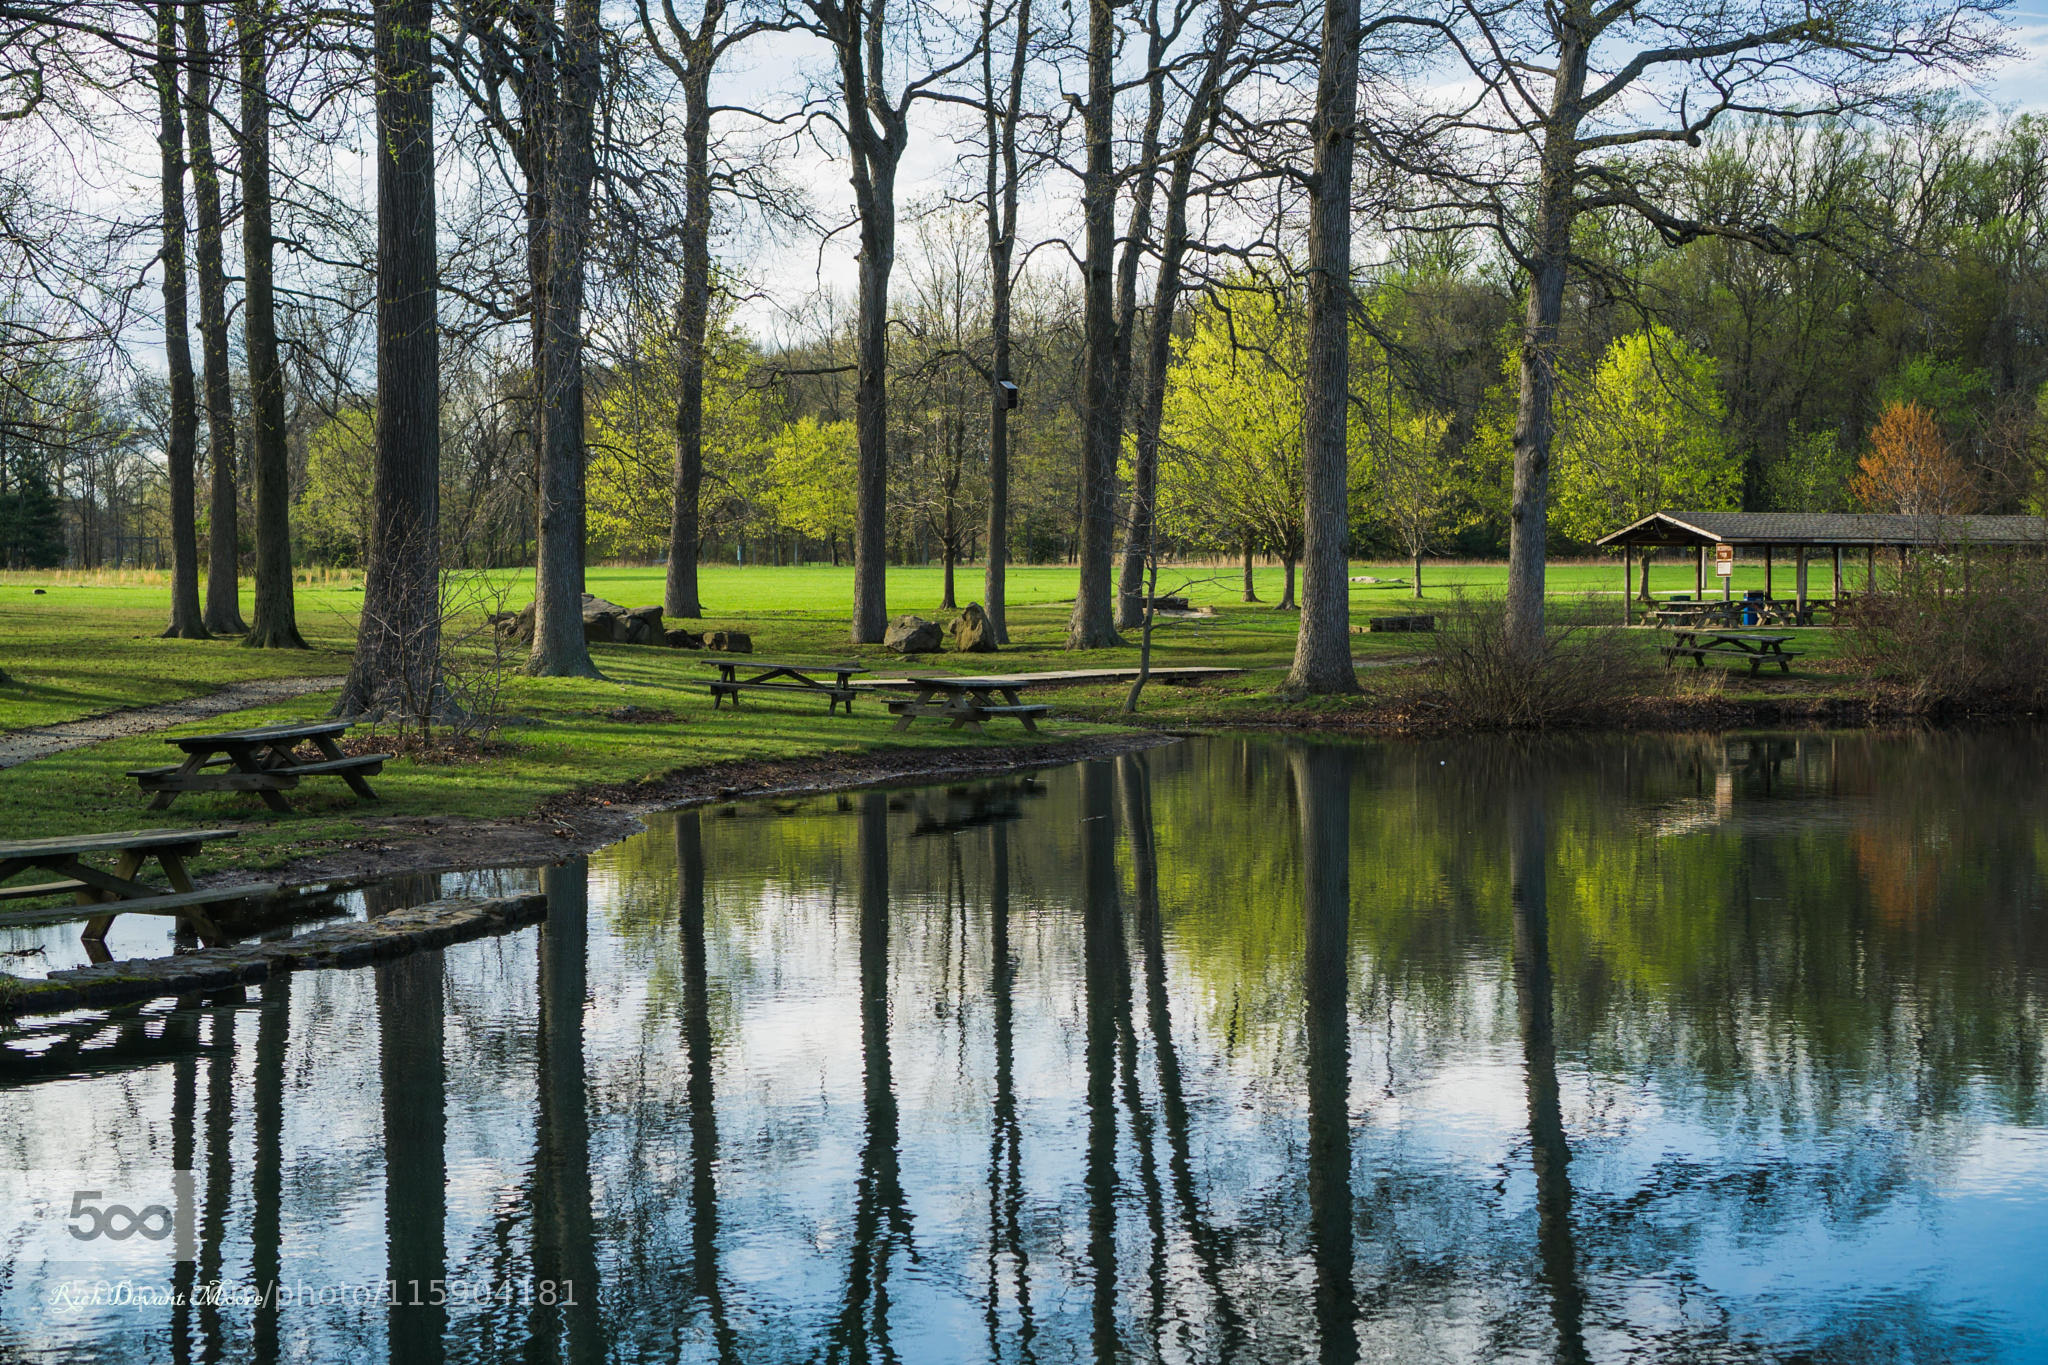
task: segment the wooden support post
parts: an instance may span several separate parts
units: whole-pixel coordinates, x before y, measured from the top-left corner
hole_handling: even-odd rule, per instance
[[[1838,608],[1843,598],[1843,563],[1841,546],[1837,545],[1832,549],[1832,571],[1831,590],[1833,600]]]
[[[1803,622],[1808,604],[1809,568],[1807,547],[1801,546],[1796,549],[1795,585],[1798,618]]]
[[[1767,602],[1772,599],[1774,587],[1774,546],[1767,543],[1764,547],[1764,564],[1766,577],[1765,590],[1765,597]]]
[[[1697,546],[1696,557],[1696,584],[1695,599],[1701,601],[1705,601],[1705,592],[1707,556],[1708,552],[1705,545]]]
[[[1624,591],[1623,598],[1625,626],[1632,624],[1632,613],[1634,589],[1634,565],[1633,546],[1624,543]]]
[[[1877,590],[1877,581],[1875,575],[1875,547],[1874,543],[1866,547],[1866,592],[1874,595]]]

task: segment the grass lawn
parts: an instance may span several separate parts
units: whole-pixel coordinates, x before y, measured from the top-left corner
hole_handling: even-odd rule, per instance
[[[604,645],[593,649],[604,680],[510,679],[507,708],[525,721],[501,732],[505,752],[480,761],[435,765],[399,759],[376,782],[382,802],[358,804],[340,782],[310,781],[293,794],[291,815],[273,816],[250,795],[184,795],[168,813],[150,813],[125,769],[171,761],[160,734],[110,741],[0,771],[0,831],[14,838],[168,825],[238,824],[245,832],[206,865],[276,866],[308,847],[367,837],[386,816],[520,817],[549,795],[590,783],[634,781],[717,761],[806,757],[889,746],[932,747],[962,743],[965,734],[926,724],[897,736],[879,702],[864,703],[856,717],[827,716],[814,700],[777,698],[715,713],[703,684],[713,675],[697,653]],[[0,664],[14,680],[0,687],[0,731],[201,694],[244,679],[345,674],[361,595],[358,576],[314,571],[298,588],[298,618],[310,651],[248,650],[233,641],[192,642],[156,638],[169,609],[163,574],[0,574]],[[1218,609],[1213,619],[1161,622],[1155,634],[1155,664],[1220,664],[1255,670],[1240,680],[1190,689],[1154,687],[1144,702],[1148,720],[1191,725],[1271,714],[1273,687],[1293,653],[1295,615],[1241,602],[1239,570],[1225,567],[1161,573],[1161,586]],[[705,566],[706,628],[747,629],[762,657],[859,658],[880,671],[905,665],[893,652],[845,643],[850,569]],[[985,671],[1134,666],[1136,646],[1074,654],[1062,646],[1076,572],[1066,565],[1011,570],[1011,648],[967,665],[955,655],[917,662]],[[1402,584],[1353,584],[1353,615],[1397,614],[1444,603],[1453,591],[1496,597],[1506,583],[1503,565],[1427,565],[1428,596],[1419,605]],[[1566,564],[1552,570],[1552,596],[1574,611],[1620,612],[1618,566]],[[1112,724],[1125,688],[1115,684],[1044,694],[1063,713],[1052,728],[1059,738],[1076,738]],[[630,607],[661,600],[660,568],[596,568],[587,576],[590,591]],[[318,717],[332,704],[333,693],[321,693],[180,728],[195,732]],[[891,569],[891,610],[938,617],[939,569]],[[1422,642],[1409,634],[1355,636],[1361,661],[1412,659]],[[1655,583],[1659,593],[1690,590],[1691,568],[1667,564]],[[511,607],[528,601],[527,574],[497,575]],[[607,714],[626,707],[674,715],[673,721],[613,721]],[[1358,564],[1353,575],[1406,580],[1408,567]],[[1257,589],[1269,604],[1280,595],[1280,570],[1261,569]],[[962,603],[979,596],[977,566],[959,575]],[[1752,685],[1746,676],[1728,676],[1725,695],[1737,698]],[[998,724],[986,743],[1016,742],[1022,732]],[[1761,569],[1737,573],[1735,591],[1761,584]],[[1832,652],[1825,632],[1811,632],[1810,656]],[[1303,717],[1349,704],[1329,701],[1305,704]]]

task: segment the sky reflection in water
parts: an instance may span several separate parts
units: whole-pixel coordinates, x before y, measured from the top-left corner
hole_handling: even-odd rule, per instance
[[[276,1360],[2040,1360],[2048,1357],[2048,1111],[2041,1094],[2048,945],[2041,926],[2045,738],[2010,733],[1338,745],[1216,738],[1010,781],[685,813],[591,859],[545,870],[545,926],[359,971],[305,974],[213,1001],[21,1031],[0,1061],[0,1169],[191,1167],[197,1261],[135,1274],[136,1283],[285,1288],[263,1302],[73,1309],[49,1301],[67,1271],[14,1249],[0,1291],[0,1353],[53,1361]],[[294,1301],[384,1281],[445,1285],[445,1305]],[[374,892],[369,914],[434,895],[439,881],[419,878]]]

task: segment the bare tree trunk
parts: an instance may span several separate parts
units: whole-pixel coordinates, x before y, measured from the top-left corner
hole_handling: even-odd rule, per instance
[[[1224,5],[1204,72],[1182,123],[1165,196],[1163,224],[1143,383],[1136,417],[1130,512],[1117,596],[1117,629],[1135,628],[1145,616],[1141,601],[1149,562],[1157,572],[1152,542],[1155,531],[1159,439],[1173,328],[1188,241],[1187,204],[1199,151],[1213,136],[1221,105],[1218,95],[1242,26],[1242,11],[1234,4]]]
[[[1422,577],[1423,553],[1418,549],[1412,553],[1412,594],[1414,598],[1421,599],[1424,595]]]
[[[173,0],[163,0],[157,5],[155,79],[158,93],[162,247],[161,251],[164,339],[168,374],[170,407],[166,445],[173,563],[170,624],[163,634],[170,638],[208,638],[199,597],[195,481],[197,423],[193,366],[189,338],[184,186],[185,172],[178,10]]]
[[[597,0],[565,0],[559,46],[559,83],[553,140],[548,162],[548,293],[541,391],[543,434],[534,640],[526,671],[539,676],[599,676],[586,646],[581,609],[584,575],[585,438],[582,330],[590,197],[594,173],[593,120],[599,81],[598,53],[599,19]]]
[[[242,634],[248,629],[239,609],[238,580],[239,536],[236,476],[236,433],[231,382],[220,173],[211,140],[211,69],[214,57],[207,28],[205,3],[191,3],[186,10],[187,89],[186,130],[190,151],[197,223],[195,250],[210,479],[207,581],[202,624],[213,634]]]
[[[1505,602],[1507,637],[1512,646],[1530,656],[1541,646],[1544,623],[1548,491],[1554,423],[1553,400],[1558,329],[1561,320],[1574,209],[1576,143],[1587,58],[1585,41],[1568,25],[1558,59],[1556,93],[1546,129],[1529,265],[1531,279],[1520,358],[1520,386],[1513,446],[1513,488],[1510,515],[1509,575]]]
[[[434,0],[378,0],[374,13],[378,149],[377,376],[372,535],[357,651],[335,714],[393,714],[425,731],[447,708],[440,661],[439,534],[439,399],[435,175],[430,37]]]
[[[1274,610],[1281,611],[1296,609],[1296,574],[1297,560],[1291,555],[1283,554],[1282,559],[1284,573],[1282,598],[1275,605]]]
[[[684,83],[685,198],[682,227],[683,284],[677,311],[677,344],[680,379],[675,425],[676,441],[673,501],[665,592],[665,613],[670,616],[694,619],[703,615],[698,586],[704,378],[710,297],[711,184],[708,149],[711,117],[709,97],[710,62],[707,43]]]
[[[273,281],[272,194],[270,184],[270,103],[267,80],[270,51],[263,0],[237,0],[235,24],[241,73],[241,175],[243,195],[244,311],[245,352],[251,392],[252,455],[255,509],[254,620],[243,646],[259,648],[306,648],[296,626],[289,518],[290,488],[284,409],[284,380],[278,352]]]
[[[1019,0],[1007,94],[998,114],[993,67],[993,0],[985,0],[982,13],[983,94],[987,150],[985,199],[991,273],[991,361],[990,492],[983,605],[998,644],[1009,644],[1006,620],[1006,574],[1009,552],[1008,533],[1010,369],[1012,342],[1012,277],[1019,195],[1017,136],[1030,43],[1030,0]]]
[[[858,345],[855,417],[858,443],[855,535],[853,549],[855,578],[851,630],[852,643],[879,643],[886,633],[887,483],[887,323],[889,279],[893,268],[895,243],[894,162],[867,166],[868,192],[862,196],[858,315]]]
[[[1111,580],[1116,495],[1115,466],[1122,422],[1114,394],[1117,329],[1114,313],[1114,212],[1116,189],[1112,158],[1114,83],[1112,64],[1116,27],[1111,0],[1089,0],[1088,92],[1084,109],[1086,163],[1083,181],[1084,260],[1084,311],[1079,582],[1067,640],[1068,649],[1099,649],[1120,644],[1112,615]]]
[[[1244,540],[1242,567],[1242,601],[1248,603],[1257,603],[1261,601],[1255,591],[1254,560],[1254,549],[1252,539],[1248,537]]]
[[[1316,102],[1310,130],[1314,146],[1309,202],[1306,374],[1304,378],[1304,602],[1288,689],[1319,694],[1356,692],[1357,684],[1351,658],[1348,569],[1349,531],[1348,464],[1349,319],[1351,299],[1351,196],[1355,144],[1359,0],[1325,0]]]

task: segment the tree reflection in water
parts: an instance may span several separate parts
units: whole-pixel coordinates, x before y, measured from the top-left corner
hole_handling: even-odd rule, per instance
[[[718,1267],[718,1218],[717,1197],[718,1137],[705,936],[706,891],[701,819],[697,811],[680,813],[675,820],[675,848],[680,887],[680,940],[683,975],[683,1038],[688,1065],[687,1098],[689,1113],[691,1256],[689,1281],[710,1319],[719,1362],[737,1362],[736,1337],[728,1313]]]
[[[871,1360],[894,1361],[890,1320],[890,1276],[898,1249],[911,1251],[911,1226],[900,1175],[897,1101],[891,1072],[889,979],[890,883],[887,797],[871,791],[860,798],[858,836],[858,903],[860,1029],[865,1125],[843,1304],[831,1336],[827,1358],[861,1364]]]
[[[545,876],[545,927],[352,971],[280,976],[250,995],[39,1026],[36,1046],[0,1039],[0,1147],[29,1169],[94,1158],[197,1165],[197,1261],[170,1271],[179,1286],[438,1279],[509,1289],[573,1282],[575,1303],[512,1299],[336,1312],[207,1301],[85,1322],[44,1357],[125,1361],[912,1361],[1792,1360],[2023,1359],[2048,1317],[2026,1274],[2048,1206],[2041,1149],[2048,940],[2036,932],[2048,803],[2030,784],[2048,740],[2019,738],[1814,736],[1351,745],[1205,740],[1048,773],[1041,781],[850,796],[698,813]],[[15,1270],[0,1287],[0,1355],[41,1359],[34,1283]]]
[[[1299,817],[1303,891],[1306,1076],[1309,1141],[1307,1177],[1318,1358],[1328,1365],[1350,1365],[1358,1359],[1351,1166],[1348,987],[1350,908],[1350,768],[1341,754],[1320,747],[1302,747],[1289,753]]]

